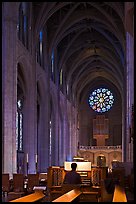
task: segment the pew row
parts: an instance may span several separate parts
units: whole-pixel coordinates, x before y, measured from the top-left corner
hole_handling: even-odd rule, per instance
[[[80,202],[99,202],[99,193],[97,192],[82,192],[82,194],[80,196]]]
[[[37,191],[34,193],[24,196],[20,198],[9,201],[10,202],[35,202],[40,200],[44,198],[45,196],[42,191],[38,191],[40,190]]]
[[[66,193],[54,200],[51,202],[72,202],[73,201],[81,195],[83,193],[78,189],[74,189]]]
[[[127,202],[127,198],[125,192],[125,190],[123,189],[124,188],[118,185],[116,185],[115,188],[112,202]]]
[[[52,201],[53,202],[71,202],[77,200],[75,199],[80,199],[78,200],[77,201],[81,200],[79,201],[81,202],[90,202],[88,201],[94,202],[98,202],[99,200],[99,193],[97,192],[84,192],[79,189],[73,189],[69,191],[57,198]]]

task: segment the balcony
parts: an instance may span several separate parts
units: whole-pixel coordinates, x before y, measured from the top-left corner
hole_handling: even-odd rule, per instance
[[[121,150],[122,148],[122,146],[121,145],[111,146],[81,146],[80,144],[79,149],[80,150]]]

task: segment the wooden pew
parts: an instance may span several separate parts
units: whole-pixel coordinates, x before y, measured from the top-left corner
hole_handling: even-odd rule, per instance
[[[8,202],[35,202],[40,200],[45,197],[45,196],[42,191],[38,191],[40,190],[36,191],[34,191],[36,192],[29,195],[21,197],[22,198],[15,199],[11,201]]]
[[[80,197],[80,201],[83,202],[99,202],[99,193],[97,192],[82,192],[81,196]]]
[[[74,189],[64,194],[58,198],[52,201],[53,202],[71,202],[80,196],[82,193],[79,189]]]
[[[115,188],[112,202],[127,202],[127,198],[124,190],[123,187],[122,187],[118,185],[116,185]]]
[[[101,193],[100,202],[112,202],[113,198],[113,193],[115,192],[112,193],[108,193],[105,185],[104,179],[102,179],[101,182]],[[114,191],[114,189],[112,190]]]

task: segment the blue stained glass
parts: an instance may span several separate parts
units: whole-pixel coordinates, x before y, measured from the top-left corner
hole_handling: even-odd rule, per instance
[[[100,93],[102,91],[99,89],[97,89],[97,93]]]
[[[92,95],[96,95],[96,94],[95,90],[92,94]]]
[[[111,99],[113,99],[113,96],[111,95],[108,97]]]
[[[24,16],[24,32],[26,32],[27,28],[27,18],[28,17]]]
[[[52,52],[51,59],[54,60],[54,49]]]
[[[110,95],[110,91],[107,91],[107,95]]]
[[[102,90],[103,93],[107,91],[106,90],[104,87]]]
[[[94,98],[95,97],[91,96],[90,99],[93,100]]]
[[[106,111],[106,109],[104,108],[102,108],[102,111]]]
[[[89,99],[89,101],[88,99],[90,107],[95,111],[103,113],[101,112],[104,112],[109,111],[111,108],[113,104],[114,100],[114,98],[111,92],[112,91],[107,90],[109,89],[104,88],[100,88],[95,90],[90,94]]]
[[[114,102],[110,100],[109,103],[112,104]]]
[[[51,70],[53,74],[54,72],[54,51],[53,49],[51,56]]]
[[[39,35],[40,43],[42,40],[43,36],[43,32],[41,31],[40,31]]]

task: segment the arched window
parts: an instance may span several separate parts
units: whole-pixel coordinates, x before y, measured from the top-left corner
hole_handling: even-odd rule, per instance
[[[97,112],[101,112],[99,113],[105,112],[111,109],[112,105],[113,105],[114,99],[113,95],[111,91],[105,88],[99,88],[95,90],[90,94],[89,99],[89,104],[92,109]]]
[[[55,61],[54,56],[54,50],[52,51],[51,60],[51,77],[52,81],[55,81],[55,76],[54,63],[54,59]]]
[[[52,130],[53,132],[52,127],[53,123],[52,119],[53,121],[52,112],[52,100],[50,100],[50,111],[49,124],[49,165],[52,165],[52,153],[53,149],[52,144],[52,138],[53,140],[52,135]]]
[[[40,65],[42,68],[44,66],[43,55],[43,32],[41,31],[40,30],[39,34],[37,48],[36,55],[36,59],[37,61]]]
[[[59,77],[60,86],[62,89],[63,81],[63,70],[61,68],[60,73],[60,79]]]
[[[19,8],[19,15],[18,30],[18,37],[19,39],[28,50],[29,46],[28,47],[29,43],[28,41],[29,37],[28,35],[29,33],[28,34],[29,26],[29,12],[30,8],[29,7],[29,3],[27,2],[21,2]]]
[[[18,99],[17,103],[17,107],[16,120],[16,150],[21,151],[23,151],[23,115],[22,111],[23,103],[22,99]]]
[[[67,83],[66,88],[66,92],[68,96],[69,93],[69,85]]]

